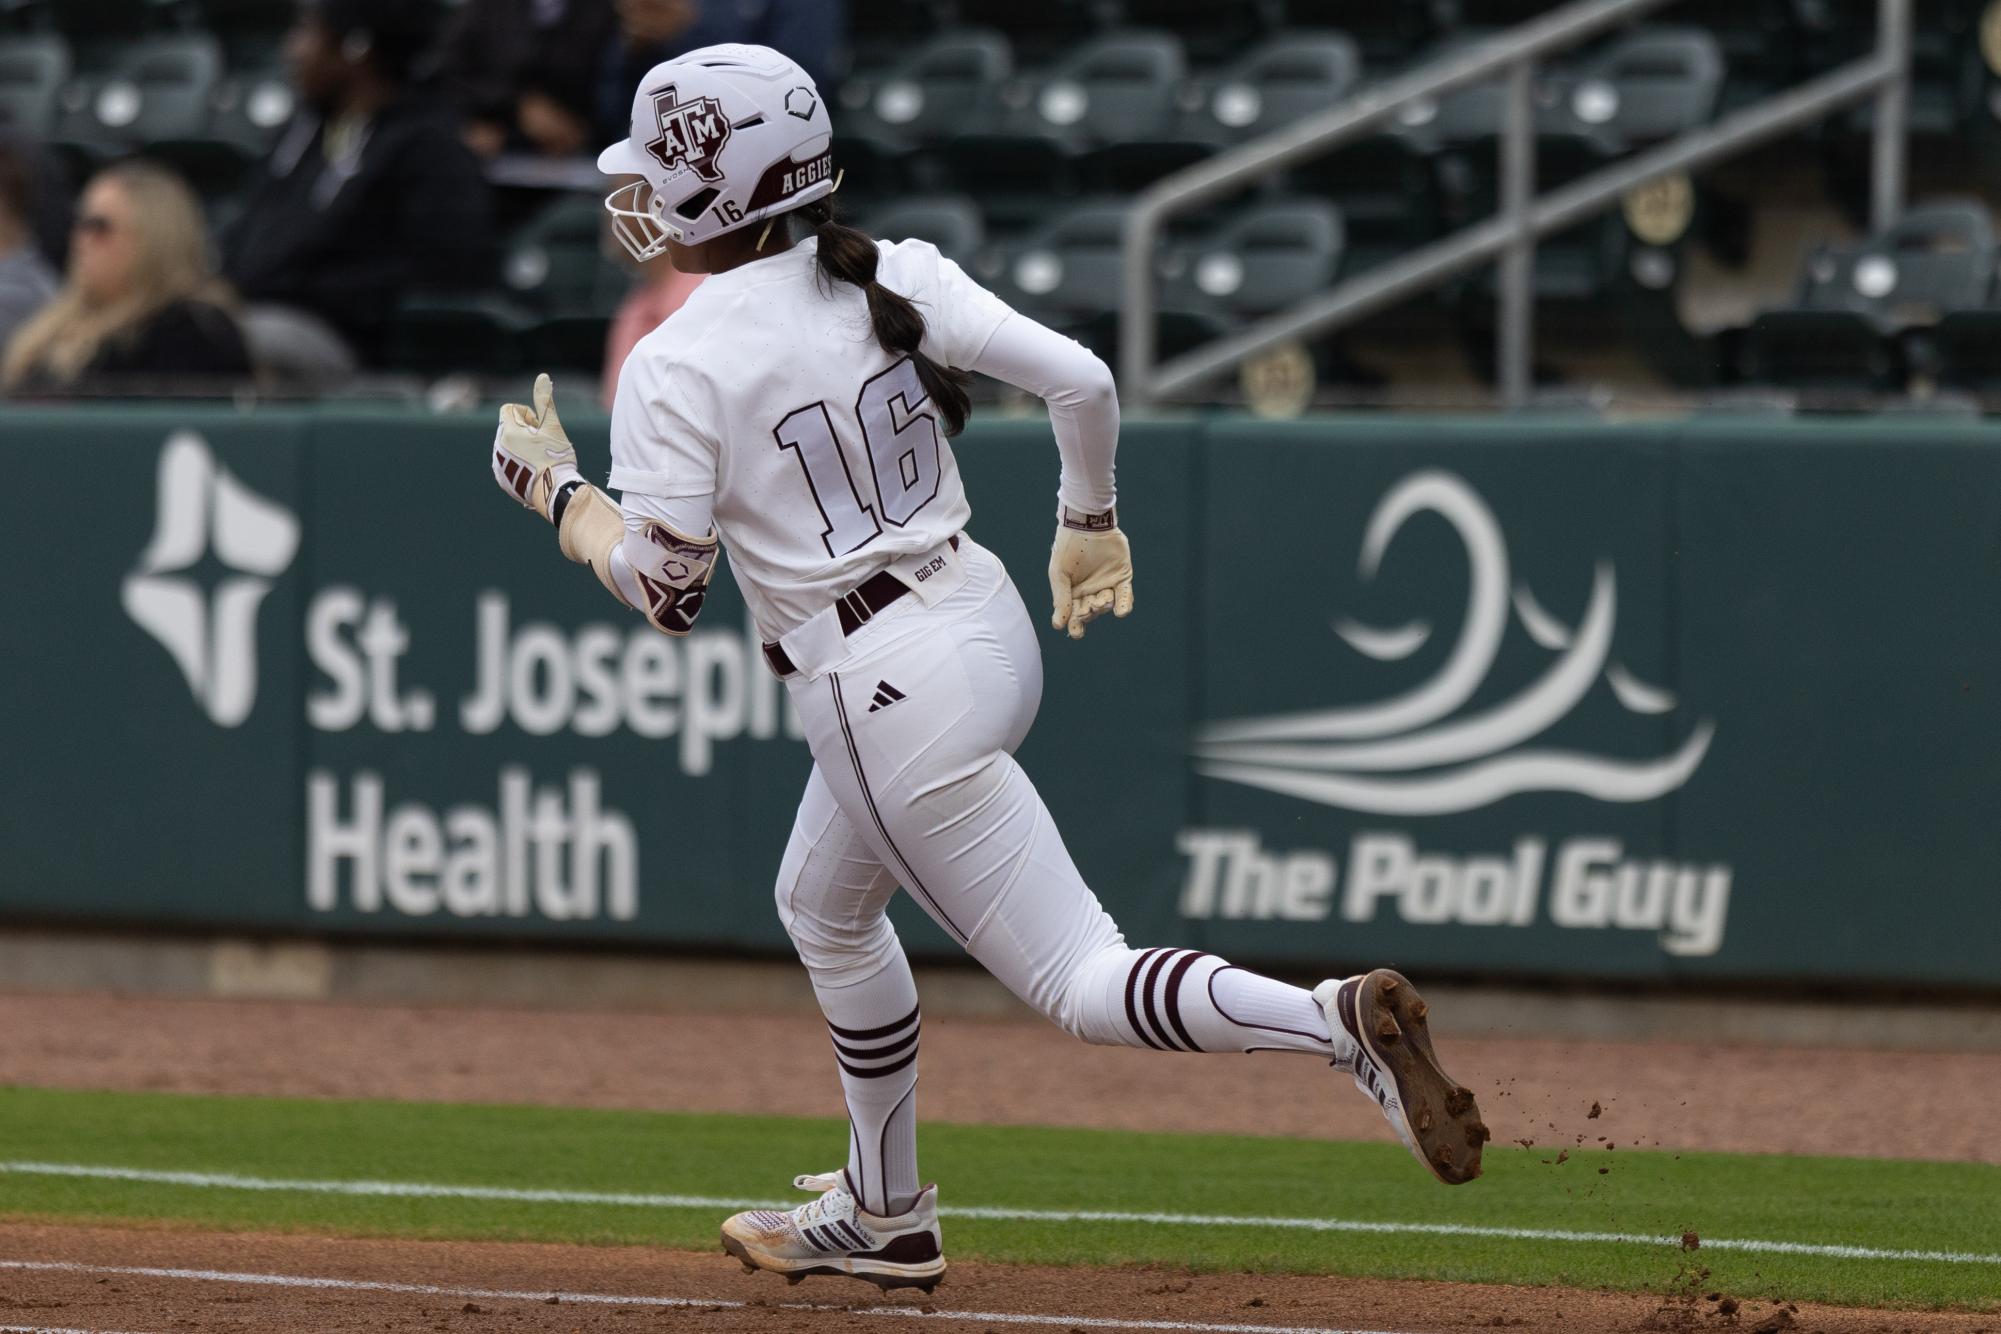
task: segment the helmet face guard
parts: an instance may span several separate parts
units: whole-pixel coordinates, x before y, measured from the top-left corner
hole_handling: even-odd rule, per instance
[[[728,44],[699,49],[655,67],[642,79],[633,99],[629,136],[605,149],[597,163],[607,175],[641,178],[612,192],[605,201],[620,242],[640,263],[661,255],[670,241],[690,246],[826,196],[834,187],[828,110],[809,76],[792,60],[763,46]]]
[[[680,229],[670,229],[659,217],[660,198],[646,180],[640,179],[614,190],[605,200],[606,209],[613,216],[612,232],[636,263],[645,264],[666,252],[669,242],[680,240]]]

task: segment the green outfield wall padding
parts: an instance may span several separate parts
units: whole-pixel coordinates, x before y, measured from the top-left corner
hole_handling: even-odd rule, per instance
[[[1199,945],[1242,962],[1328,971],[1363,966],[1560,978],[2001,986],[2001,428],[1900,418],[1829,423],[1362,416],[1278,424],[1219,417],[1128,424],[1120,456],[1120,509],[1138,564],[1137,613],[1076,643],[1045,631],[1041,719],[1021,753],[1088,878],[1135,943]],[[0,803],[0,914],[10,919],[273,933],[526,940],[779,953],[788,949],[768,894],[811,760],[726,576],[691,637],[663,638],[614,602],[489,480],[490,418],[363,411],[95,408],[0,415],[0,457],[20,484],[0,541],[5,598],[6,799]],[[1056,454],[1043,421],[981,418],[955,445],[975,508],[970,533],[1002,556],[1039,617],[1054,501]],[[897,918],[915,952],[949,954],[949,940],[903,904]],[[571,430],[601,476],[607,423],[582,417]]]

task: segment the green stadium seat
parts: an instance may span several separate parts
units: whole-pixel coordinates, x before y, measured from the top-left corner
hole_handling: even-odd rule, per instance
[[[1220,325],[1234,325],[1274,313],[1332,285],[1339,270],[1346,237],[1340,211],[1322,199],[1261,201],[1207,237],[1172,250],[1167,258],[1161,305],[1166,309],[1214,318]]]
[[[845,82],[840,90],[841,112],[839,134],[843,142],[861,139],[903,148],[993,128],[1001,114],[1001,89],[1013,72],[1013,50],[1004,35],[988,29],[953,29],[925,40],[903,59],[889,67],[861,73]]]
[[[1992,218],[1985,205],[1975,200],[1934,202],[1911,210],[1894,226],[1853,246],[1822,248],[1807,260],[1796,305],[1801,309],[1848,311],[1863,315],[1885,330],[1934,323],[1949,311],[1984,307],[1995,271],[1997,248]]]
[[[1215,0],[1125,0],[1118,16],[1122,23],[1168,29],[1179,35],[1192,61],[1202,64],[1220,64],[1239,58],[1249,46],[1264,39],[1283,22],[1282,4],[1277,0],[1234,0],[1230,3],[1219,3]]]
[[[405,299],[393,320],[385,341],[384,364],[404,373],[438,377],[459,372],[501,377],[527,369],[528,342],[525,335],[535,322],[518,307],[500,298],[448,294],[432,295],[418,293]]]
[[[1611,153],[1622,153],[1657,143],[1714,121],[1720,103],[1726,74],[1721,48],[1712,33],[1692,28],[1643,28],[1621,35],[1582,61],[1558,67],[1542,80],[1538,91],[1548,108],[1539,119],[1540,126],[1598,140]]]
[[[1065,58],[1009,86],[1005,93],[1009,111],[1007,127],[1016,133],[1041,135],[1075,146],[1104,146],[1163,137],[1176,121],[1177,95],[1187,75],[1185,51],[1172,32],[1123,28],[1088,42]]]
[[[591,194],[562,197],[548,206],[516,235],[502,262],[503,279],[513,300],[537,316],[610,316],[634,283],[632,270],[608,257],[604,244],[606,215],[601,197]]]
[[[1228,66],[1191,84],[1184,95],[1180,131],[1182,137],[1222,145],[1253,138],[1338,104],[1355,90],[1361,75],[1360,52],[1350,37],[1334,31],[1287,30],[1275,35]]]
[[[1354,0],[1281,0],[1279,22],[1284,26],[1309,29],[1335,29],[1348,33],[1358,44],[1370,68],[1387,68],[1404,65],[1450,30],[1457,22],[1444,0],[1377,0],[1373,3]]]
[[[867,217],[865,228],[872,236],[888,240],[920,239],[934,244],[944,256],[970,269],[985,244],[985,225],[979,210],[971,198],[958,195],[914,197],[891,205]]]
[[[207,33],[148,38],[128,44],[113,64],[98,77],[73,79],[62,91],[52,140],[84,156],[111,156],[161,141],[193,140],[204,137],[211,117],[211,101],[222,72],[221,46]]]
[[[48,136],[57,118],[59,94],[71,72],[71,56],[67,41],[57,34],[23,34],[0,37],[0,127],[39,138]]]
[[[1913,209],[1894,227],[1854,245],[1821,248],[1808,258],[1795,306],[1762,313],[1745,332],[1745,378],[1845,398],[1857,392],[1882,393],[1902,389],[1912,352],[1969,374],[1964,335],[1978,320],[1957,321],[1941,341],[1934,331],[1920,336],[1955,311],[1979,311],[1986,305],[1996,273],[1997,248],[1992,221],[1984,206],[1974,201],[1946,201]]]
[[[1946,140],[1983,113],[1982,94],[1985,77],[1979,29],[1986,0],[1914,0],[1909,130],[1914,139]],[[1822,72],[1860,58],[1876,47],[1878,0],[1792,0],[1807,68]],[[1840,133],[1864,133],[1874,122],[1873,104],[1863,103],[1834,124]]]
[[[1128,207],[1124,200],[1094,200],[1068,208],[1025,237],[984,258],[984,273],[994,290],[1017,309],[1055,327],[1068,328],[1120,305],[1122,298],[1121,273],[1123,229]]]
[[[1105,30],[1118,14],[1114,0],[938,0],[939,10],[949,24],[997,29],[1005,33],[1025,60],[1040,62],[1055,59]]]
[[[1000,213],[1033,216],[1035,198],[1073,193],[1083,179],[1099,190],[1129,190],[1206,154],[1207,146],[1173,139],[1178,93],[1186,77],[1185,57],[1177,38],[1168,33],[1125,28],[1090,41],[1054,65],[1009,83],[1003,90],[1004,116],[998,132],[955,137],[930,159],[953,189],[985,196],[990,188],[998,193]]]

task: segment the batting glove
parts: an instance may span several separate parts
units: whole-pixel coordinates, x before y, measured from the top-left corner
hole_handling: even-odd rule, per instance
[[[1089,622],[1107,610],[1120,619],[1130,614],[1134,604],[1133,571],[1129,542],[1117,526],[1116,510],[1096,515],[1083,514],[1064,506],[1059,509],[1059,522],[1049,568],[1053,608],[1052,627],[1067,630],[1072,639],[1081,639]]]
[[[576,465],[577,455],[560,422],[553,401],[553,384],[548,374],[539,374],[534,384],[534,407],[511,403],[501,409],[492,457],[492,473],[503,490],[524,506],[551,520],[552,497],[568,482],[582,479]]]

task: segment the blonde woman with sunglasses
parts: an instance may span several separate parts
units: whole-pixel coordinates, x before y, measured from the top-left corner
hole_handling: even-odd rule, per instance
[[[0,364],[0,383],[16,394],[126,391],[156,393],[214,390],[251,374],[245,343],[230,312],[232,295],[214,275],[200,205],[186,184],[165,168],[135,160],[99,171],[83,193],[73,228],[66,281],[54,300],[16,334]]]

